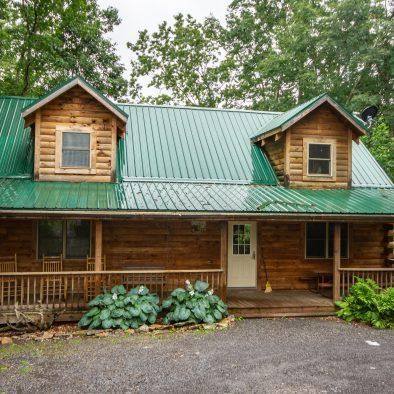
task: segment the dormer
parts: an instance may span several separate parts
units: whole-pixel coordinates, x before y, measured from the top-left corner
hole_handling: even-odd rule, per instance
[[[303,188],[347,188],[351,186],[352,166],[352,141],[359,142],[359,137],[366,134],[366,129],[360,120],[353,116],[326,94],[324,94],[275,117],[252,137],[252,142],[260,145],[267,156],[277,175],[280,182],[285,186]]]
[[[114,104],[81,78],[76,77],[54,89],[24,109],[22,115],[25,120],[25,127],[31,127],[34,138],[34,180],[46,181],[107,182],[114,182],[116,178],[116,155],[118,139],[124,136],[127,119],[127,115]]]

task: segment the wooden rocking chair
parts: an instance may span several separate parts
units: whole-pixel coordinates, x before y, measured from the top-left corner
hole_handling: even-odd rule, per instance
[[[13,296],[14,298],[18,291],[17,280],[16,278],[8,277],[2,277],[0,281],[0,294],[2,294],[3,300],[8,299],[8,304]],[[0,273],[10,273],[17,272],[17,253],[13,256],[8,256],[0,257]]]
[[[41,293],[44,299],[41,302],[49,304],[51,299],[55,304],[55,300],[60,301],[63,295],[65,300],[67,291],[66,287],[61,276],[55,276],[47,277],[45,283],[42,283],[42,291]],[[58,256],[47,256],[43,255],[42,266],[42,272],[59,272],[63,271],[63,259],[62,255]]]

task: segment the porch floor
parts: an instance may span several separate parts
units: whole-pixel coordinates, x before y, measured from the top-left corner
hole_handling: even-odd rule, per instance
[[[331,299],[323,297],[319,294],[306,290],[274,290],[270,293],[264,293],[264,291],[255,289],[249,289],[229,288],[227,291],[227,302],[230,312],[237,316],[250,317],[267,317],[290,316],[318,316],[331,315],[335,313],[335,308]]]

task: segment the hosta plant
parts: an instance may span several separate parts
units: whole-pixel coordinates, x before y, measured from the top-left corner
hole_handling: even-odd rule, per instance
[[[159,298],[156,294],[150,294],[148,288],[144,286],[139,286],[132,289],[128,292],[123,285],[112,287],[111,291],[99,295],[90,301],[87,305],[92,309],[85,313],[79,322],[80,327],[92,329],[104,329],[117,328],[126,329],[131,328],[135,329],[144,324],[152,324],[156,321],[158,312],[160,311]]]
[[[189,280],[185,282],[185,288],[177,288],[172,292],[170,297],[163,301],[162,306],[167,312],[163,320],[164,324],[168,324],[176,322],[192,322],[199,323],[203,322],[211,324],[221,320],[224,317],[228,315],[227,309],[227,305],[221,300],[219,296],[213,294],[213,290],[209,290],[209,284],[198,280],[192,285]]]
[[[337,302],[337,306],[341,308],[338,312],[337,315],[347,321],[355,320],[364,322],[371,325],[376,328],[394,328],[394,288],[392,287],[382,290],[373,280],[369,279],[365,280],[357,277],[357,282],[350,288],[349,295],[341,301]]]

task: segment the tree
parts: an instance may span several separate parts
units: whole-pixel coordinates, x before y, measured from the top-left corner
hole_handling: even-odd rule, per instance
[[[0,37],[2,41],[0,52],[0,94],[24,95],[39,95],[68,77],[80,75],[104,92],[113,97],[118,98],[125,94],[127,87],[127,81],[123,78],[124,66],[120,63],[114,44],[104,36],[120,23],[117,10],[111,7],[101,10],[96,0],[20,0],[8,1],[0,0],[1,4],[0,19]]]
[[[394,139],[389,127],[389,126],[383,116],[381,116],[375,120],[371,128],[370,134],[366,136],[362,137],[363,142],[368,148],[379,163],[385,170],[392,180],[394,180]]]
[[[220,41],[222,29],[219,22],[214,18],[206,18],[203,23],[199,23],[189,15],[185,16],[181,14],[174,17],[174,25],[170,26],[165,22],[159,25],[158,30],[151,35],[145,30],[140,32],[138,39],[135,43],[127,43],[133,54],[131,65],[130,93],[131,97],[144,101],[159,103],[170,103],[206,106],[216,106],[221,99],[221,85],[218,74],[217,66],[219,62],[221,46]],[[144,95],[143,84],[158,91],[158,95],[152,96]]]
[[[212,17],[199,24],[191,17],[177,16],[173,25],[161,24],[155,33],[141,32],[137,43],[128,45],[133,54],[131,83],[133,96],[143,101],[157,101],[209,106],[216,105],[242,107],[267,110],[286,110],[323,92],[327,92],[351,109],[359,111],[367,105],[378,104],[385,115],[389,119],[393,84],[391,68],[392,64],[392,13],[383,0],[285,0],[235,0],[229,5],[225,27]],[[145,80],[159,92],[144,96],[140,94]]]

